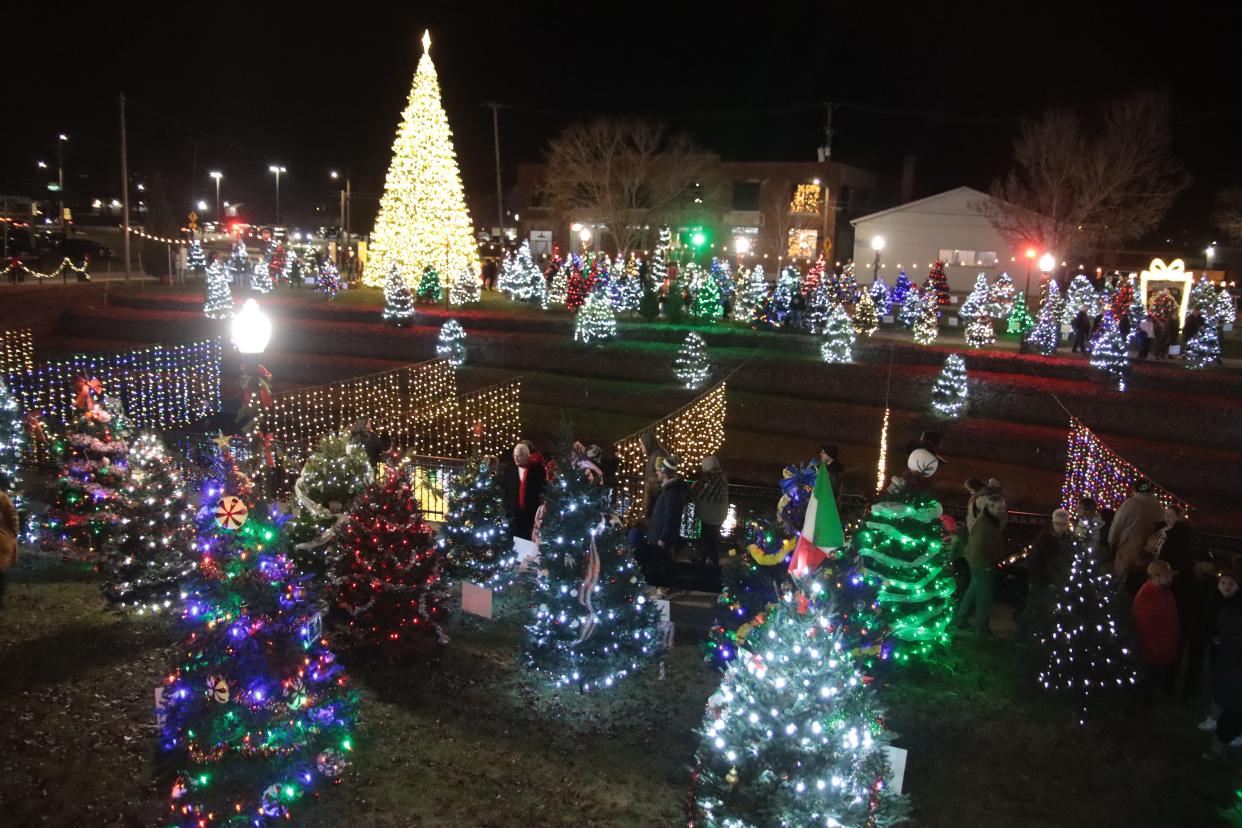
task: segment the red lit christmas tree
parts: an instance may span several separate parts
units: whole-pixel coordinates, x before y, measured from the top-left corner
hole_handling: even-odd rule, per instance
[[[935,292],[939,307],[949,304],[949,290],[944,262],[937,260],[932,266],[923,287],[924,294],[930,289]]]

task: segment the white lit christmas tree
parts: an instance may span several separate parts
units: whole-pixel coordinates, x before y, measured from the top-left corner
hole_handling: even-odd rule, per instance
[[[921,292],[916,285],[910,284],[906,291],[898,309],[898,322],[908,328],[912,328],[919,318],[922,309]]]
[[[403,327],[411,323],[414,315],[413,299],[407,283],[395,264],[390,269],[384,285],[385,305],[382,316],[385,321],[399,327]]]
[[[232,298],[229,277],[221,263],[217,260],[207,268],[206,277],[204,312],[205,316],[212,319],[222,319],[231,317],[233,313],[234,303]]]
[[[1018,295],[1012,279],[1007,272],[1002,272],[990,286],[988,298],[988,311],[994,319],[1007,319],[1013,308]]]
[[[1214,313],[1210,313],[1204,316],[1201,327],[1186,344],[1184,356],[1184,361],[1187,368],[1196,370],[1217,366],[1221,361],[1221,347],[1219,333],[1218,321]]]
[[[1099,297],[1089,279],[1084,274],[1078,274],[1072,280],[1067,290],[1061,320],[1062,324],[1071,324],[1079,311],[1085,308],[1089,317],[1094,317],[1099,307]]]
[[[842,363],[852,363],[856,336],[853,322],[841,303],[833,304],[824,327],[821,355],[824,361],[831,364]]]
[[[481,302],[482,294],[481,278],[478,270],[472,269],[468,264],[457,272],[456,277],[452,279],[449,289],[449,299],[450,303],[457,306]]]
[[[513,259],[512,271],[509,277],[512,298],[523,301],[542,303],[546,286],[542,271],[534,264],[528,241],[523,241]]]
[[[452,475],[445,488],[447,511],[445,522],[436,542],[444,558],[445,571],[449,577],[474,583],[496,591],[512,583],[517,562],[509,529],[505,495],[492,460],[476,457],[470,460],[461,471]]]
[[[913,338],[916,343],[924,346],[932,344],[937,339],[940,313],[938,295],[935,290],[925,289],[919,292],[920,300],[919,314],[913,326]]]
[[[669,247],[671,242],[671,232],[669,227],[661,227],[659,231],[658,242],[649,261],[647,280],[657,291],[661,289],[668,276],[667,260]]]
[[[985,275],[980,273],[973,288],[962,305],[958,315],[962,318],[969,320],[990,312],[988,308],[989,294],[989,287]]]
[[[932,409],[942,417],[953,419],[960,417],[966,411],[968,400],[967,376],[965,360],[959,354],[951,354],[946,357],[943,367],[933,386],[931,398]]]
[[[689,332],[674,361],[673,370],[674,376],[685,388],[692,389],[700,388],[707,380],[710,375],[710,366],[707,354],[705,340],[696,332]]]
[[[968,345],[975,348],[982,348],[995,343],[995,329],[992,315],[985,313],[981,313],[970,319],[965,331],[965,339]]]
[[[187,251],[186,264],[186,271],[198,273],[197,272],[204,271],[207,265],[206,256],[202,246],[198,239],[194,239],[190,244]]]
[[[448,360],[451,365],[456,368],[464,364],[467,358],[467,349],[465,343],[466,333],[460,324],[453,318],[444,323],[439,334],[436,349],[437,357]]]
[[[268,265],[264,262],[260,261],[253,264],[250,285],[251,289],[261,294],[267,294],[271,292],[273,288],[273,283],[270,276]]]
[[[589,293],[585,302],[576,315],[574,340],[589,343],[615,338],[617,331],[615,315],[603,289],[595,289]]]
[[[438,79],[430,54],[430,33],[423,33],[423,49],[393,145],[393,154],[371,240],[370,253],[362,282],[373,287],[381,286],[394,263],[410,279],[432,267],[443,274],[458,274],[467,269],[476,274],[481,269],[473,228],[468,211],[449,124],[442,105]]]
[[[855,332],[862,336],[870,336],[878,329],[879,321],[876,307],[869,292],[863,291],[855,307],[855,311],[853,321]]]
[[[891,293],[886,281],[881,273],[877,272],[868,291],[877,311],[881,316],[886,315],[890,312]]]
[[[21,467],[27,440],[17,399],[9,390],[2,376],[0,376],[0,486],[10,493],[16,507],[22,508]]]
[[[749,325],[753,320],[766,299],[768,286],[764,270],[762,265],[755,265],[753,269],[744,272],[741,276],[741,281],[732,310],[732,317],[734,321]]]
[[[1215,312],[1217,293],[1212,283],[1205,274],[1193,282],[1190,292],[1188,306],[1190,310],[1198,310],[1203,317]]]
[[[1059,290],[1056,282],[1050,280],[1044,300],[1040,308],[1038,321],[1025,335],[1026,345],[1040,355],[1049,356],[1055,354],[1060,340],[1060,325],[1058,309],[1060,305]]]
[[[333,300],[341,287],[339,272],[335,264],[326,257],[319,265],[316,281],[316,289]]]
[[[817,334],[822,333],[826,324],[830,312],[834,304],[832,297],[834,288],[821,278],[807,296],[807,307],[804,319],[805,326],[810,333]]]
[[[1232,325],[1236,323],[1237,315],[1237,310],[1234,298],[1227,288],[1222,286],[1218,291],[1214,310],[1214,314],[1221,324],[1225,324]]]
[[[1126,351],[1126,345],[1110,309],[1105,309],[1099,330],[1091,341],[1091,353],[1090,362],[1091,366],[1108,374],[1119,391],[1125,391],[1129,366]]]
[[[545,300],[545,308],[550,305],[564,306],[568,295],[568,288],[571,265],[569,256],[557,265],[553,274]]]

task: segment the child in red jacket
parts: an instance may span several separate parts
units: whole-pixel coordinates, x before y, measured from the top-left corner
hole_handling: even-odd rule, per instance
[[[1132,605],[1132,617],[1140,639],[1140,651],[1144,669],[1142,693],[1146,700],[1151,700],[1157,687],[1162,683],[1170,697],[1175,692],[1176,668],[1180,653],[1180,631],[1176,602],[1171,590],[1174,572],[1167,561],[1155,560],[1147,566],[1148,579],[1139,590]]]

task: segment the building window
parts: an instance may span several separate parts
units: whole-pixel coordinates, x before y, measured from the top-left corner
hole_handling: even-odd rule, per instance
[[[998,262],[998,257],[996,251],[977,251],[975,263],[978,266],[991,267],[996,266]]]
[[[760,207],[760,182],[744,181],[732,183],[732,211],[758,211]]]
[[[992,267],[998,264],[998,256],[995,251],[982,251],[951,249],[941,249],[938,254],[940,261],[951,266],[973,266]]]
[[[822,212],[822,204],[823,188],[817,184],[800,184],[796,187],[788,212],[796,214],[818,214]]]
[[[789,230],[788,237],[787,256],[791,258],[814,258],[817,252],[818,230],[795,228]]]

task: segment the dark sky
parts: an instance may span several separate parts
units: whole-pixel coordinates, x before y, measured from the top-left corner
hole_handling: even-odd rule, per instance
[[[1217,189],[1242,182],[1242,39],[1237,16],[1187,3],[1152,8],[1084,1],[1064,7],[1042,4],[755,3],[744,6],[710,3],[391,3],[392,10],[367,3],[149,6],[95,3],[66,13],[6,12],[7,121],[0,160],[0,192],[22,194],[41,186],[34,163],[43,158],[55,173],[56,133],[65,131],[68,187],[107,198],[118,194],[117,94],[130,96],[130,164],[137,176],[163,171],[181,208],[192,195],[213,200],[207,169],[224,170],[223,198],[270,210],[273,161],[286,165],[281,201],[286,214],[336,199],[328,168],[352,169],[360,221],[367,223],[386,170],[392,136],[419,55],[422,30],[431,27],[433,52],[468,191],[475,203],[495,192],[490,100],[514,107],[501,112],[503,171],[511,183],[516,162],[538,159],[547,140],[574,118],[607,113],[656,117],[693,132],[701,143],[731,159],[811,160],[822,137],[823,101],[836,102],[834,158],[896,173],[904,154],[917,156],[920,195],[965,183],[983,187],[1004,168],[1019,120],[1052,105],[1077,108],[1089,116],[1110,98],[1135,90],[1168,91],[1174,105],[1173,146],[1196,180],[1166,221],[1195,245],[1212,236],[1207,212]]]

